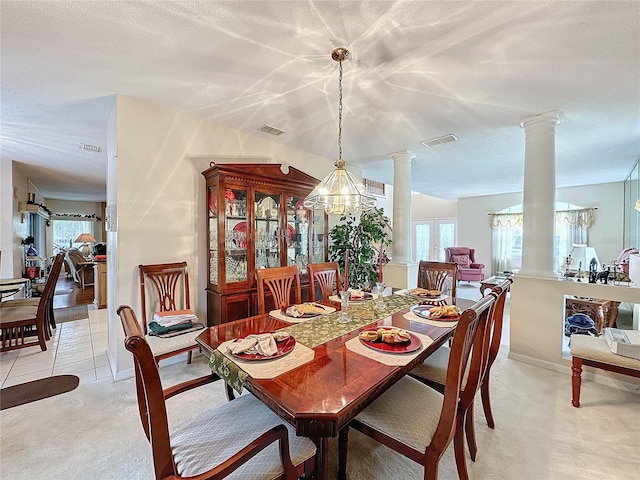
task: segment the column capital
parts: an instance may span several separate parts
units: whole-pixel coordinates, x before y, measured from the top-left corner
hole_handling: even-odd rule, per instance
[[[411,152],[412,151],[406,150],[402,150],[404,151],[393,152],[395,153],[390,154],[390,156],[396,163],[400,162],[403,163],[407,163],[405,162],[411,163],[412,160],[416,158],[416,155]]]
[[[540,114],[527,117],[521,119],[520,126],[526,130],[530,128],[543,127],[548,126],[555,127],[559,122],[563,112],[557,111],[551,111],[549,112]]]

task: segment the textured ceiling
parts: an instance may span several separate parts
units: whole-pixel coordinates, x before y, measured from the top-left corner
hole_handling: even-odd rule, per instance
[[[301,1],[164,2],[0,1],[1,39],[1,157],[27,164],[30,178],[51,198],[105,200],[105,144],[107,115],[114,93],[131,96],[332,159],[337,157],[338,65],[329,58],[333,47],[346,46],[353,56],[344,65],[343,159],[361,167],[368,178],[393,184],[392,152],[410,150],[415,156],[412,169],[413,190],[447,199],[522,190],[524,133],[519,124],[522,118],[554,110],[564,113],[556,130],[557,182],[558,187],[623,181],[640,153],[640,1],[571,2]],[[431,148],[424,147],[419,141],[453,133],[460,141]],[[287,133],[275,138],[255,130],[266,123]],[[77,147],[81,142],[103,147],[101,154],[84,153]]]

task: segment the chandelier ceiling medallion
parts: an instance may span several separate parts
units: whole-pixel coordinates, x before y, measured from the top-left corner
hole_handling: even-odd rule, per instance
[[[312,209],[323,209],[327,214],[342,215],[349,213],[355,213],[360,210],[368,210],[376,207],[377,201],[373,195],[367,192],[365,186],[351,173],[345,169],[346,162],[342,158],[342,113],[343,109],[342,102],[342,84],[343,70],[342,63],[349,55],[349,51],[342,46],[333,50],[331,56],[333,60],[339,62],[339,102],[338,143],[339,153],[338,158],[334,164],[336,168],[320,182],[306,198],[304,202],[304,207]]]

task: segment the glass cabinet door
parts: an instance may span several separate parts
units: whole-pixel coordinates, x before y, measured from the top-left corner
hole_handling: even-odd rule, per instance
[[[285,242],[287,249],[287,265],[297,265],[300,273],[306,273],[309,260],[308,256],[309,248],[309,219],[310,211],[303,206],[304,197],[290,196],[287,199],[287,230],[285,238]]]
[[[279,228],[280,224],[280,195],[276,194],[269,194],[261,192],[255,192],[254,204],[255,226],[255,269],[276,267],[280,267],[280,245],[281,233]]]
[[[247,189],[230,188],[225,188],[224,196],[225,206],[224,216],[225,220],[225,275],[227,283],[236,282],[245,282],[248,278],[247,248],[248,244],[247,227]]]
[[[216,185],[208,187],[208,216],[209,244],[208,248],[209,256],[209,283],[217,285],[219,281],[218,278],[218,263],[219,259],[218,250],[218,224],[217,197],[218,189]]]
[[[312,224],[311,253],[313,263],[320,263],[325,262],[325,253],[327,246],[327,239],[325,235],[325,215],[323,210],[313,210],[311,214],[313,219]]]

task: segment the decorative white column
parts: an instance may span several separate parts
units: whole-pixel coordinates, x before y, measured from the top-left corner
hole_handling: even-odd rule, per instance
[[[412,240],[411,223],[412,219],[411,208],[411,165],[414,155],[408,151],[401,151],[390,155],[394,162],[393,211],[392,261],[384,268],[385,282],[389,287],[404,288],[415,285],[417,281],[417,264],[411,260],[411,248]]]
[[[559,121],[560,112],[554,111],[522,119],[521,126],[525,131],[525,150],[524,173],[523,206],[522,267],[518,275],[544,277],[555,277],[554,266],[555,212],[556,173],[555,168],[555,127]]]

